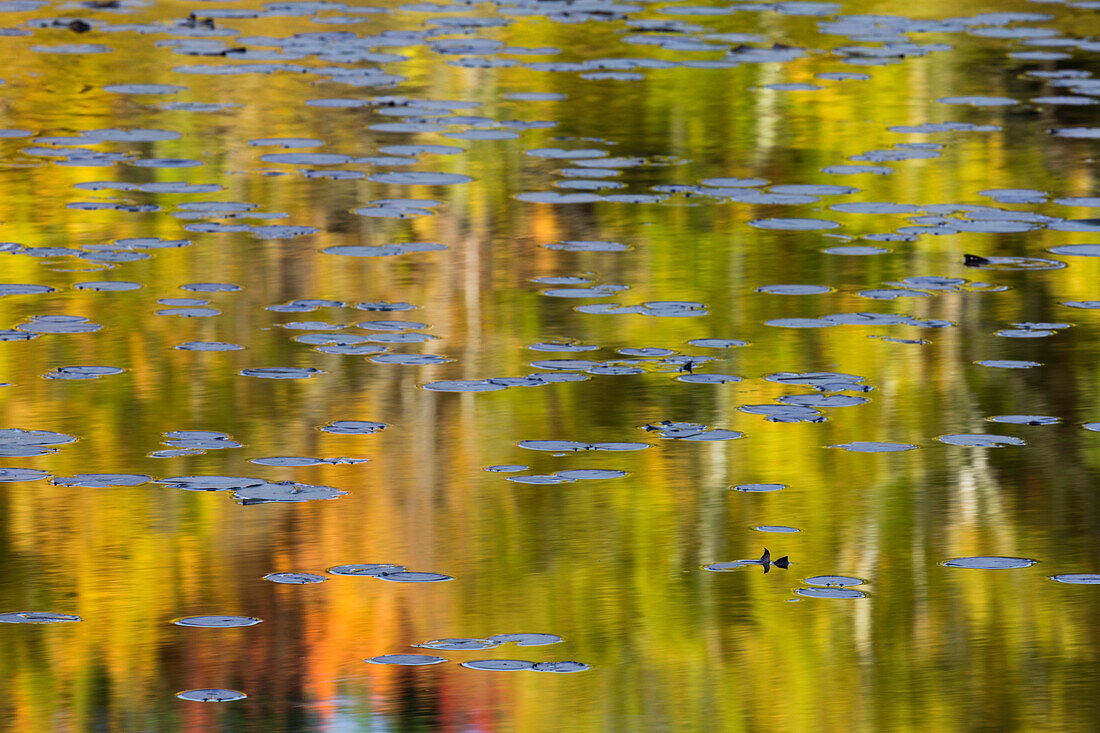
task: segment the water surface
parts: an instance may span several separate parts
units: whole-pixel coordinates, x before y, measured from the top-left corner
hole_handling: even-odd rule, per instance
[[[1097,483],[1100,479],[1100,214],[1095,162],[1100,92],[1095,2],[720,3],[524,0],[467,3],[189,2],[0,1],[0,526],[0,708],[9,731],[678,731],[1093,730],[1100,713]]]

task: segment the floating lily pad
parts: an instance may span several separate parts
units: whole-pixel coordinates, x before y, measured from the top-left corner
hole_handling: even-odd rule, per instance
[[[255,504],[276,502],[289,503],[295,503],[316,500],[327,500],[334,499],[347,493],[333,487],[312,485],[286,481],[284,482],[268,482],[258,485],[240,488],[235,490],[234,497],[244,504]]]
[[[212,703],[236,701],[248,697],[245,693],[233,690],[212,688],[201,688],[182,691],[176,694],[178,698],[191,701]]]
[[[395,172],[377,173],[369,176],[368,180],[375,182],[405,185],[451,185],[471,182],[474,179],[467,175],[447,173],[419,171],[393,171]]]
[[[369,663],[384,665],[417,666],[422,666],[438,664],[449,661],[442,657],[418,654],[390,654],[378,656],[364,660]]]
[[[389,573],[403,572],[407,569],[403,566],[388,564],[352,564],[331,567],[326,571],[333,575],[377,577],[384,574]]]
[[[749,342],[733,339],[705,338],[689,340],[687,344],[703,348],[713,348],[717,349],[730,348],[734,348],[743,346],[747,346]]]
[[[101,329],[102,325],[89,322],[87,318],[75,316],[61,315],[42,315],[31,317],[31,322],[15,326],[18,330],[29,333],[52,334],[68,334],[93,332]]]
[[[491,659],[493,660],[478,660],[463,662],[461,666],[471,669],[489,671],[515,671],[532,669],[536,663],[521,660]]]
[[[412,583],[427,583],[449,581],[454,579],[453,577],[438,573],[430,572],[408,571],[399,571],[395,572],[388,572],[380,574],[377,577],[382,580],[393,582]]]
[[[797,595],[811,598],[834,599],[856,599],[866,597],[865,593],[851,588],[835,587],[827,587],[825,588],[801,588],[794,590]]]
[[[1023,360],[982,360],[973,362],[978,365],[995,368],[1018,369],[1023,369],[1035,367],[1044,365],[1038,362]]]
[[[765,321],[765,325],[784,328],[810,329],[831,327],[838,324],[831,321],[818,318],[805,318],[795,317],[793,318],[781,318]]]
[[[919,447],[913,444],[885,442],[863,441],[855,441],[850,443],[834,445],[828,446],[831,448],[839,448],[846,451],[853,452],[870,452],[875,453],[908,451]]]
[[[32,430],[25,430],[17,428],[0,429],[0,456],[13,457],[28,457],[44,455],[55,451],[50,446],[67,444],[75,441],[76,437],[50,431]]]
[[[758,292],[771,294],[790,295],[808,295],[821,294],[832,292],[832,288],[825,286],[793,284],[782,284],[778,285],[761,286],[755,289]]]
[[[31,611],[24,612],[12,612],[0,613],[0,622],[7,623],[46,624],[76,622],[83,621],[81,617],[74,615],[53,612]]]
[[[828,220],[805,218],[770,218],[749,221],[749,225],[757,228],[778,230],[807,231],[835,229],[841,225],[837,222]]]
[[[951,559],[944,561],[940,564],[947,567],[978,569],[1016,569],[1029,567],[1039,562],[1033,559],[998,556],[974,556]]]
[[[841,246],[826,248],[821,251],[827,254],[849,256],[867,256],[888,253],[890,250],[886,248],[873,246],[861,245],[846,245]]]
[[[268,379],[307,379],[319,374],[324,374],[324,371],[316,368],[271,367],[269,368],[258,368],[244,369],[239,372],[241,375],[246,376]]]
[[[1080,573],[1064,574],[1051,576],[1051,579],[1061,583],[1085,585],[1100,585],[1100,574]]]
[[[511,633],[509,634],[499,634],[489,637],[490,640],[500,643],[515,643],[519,646],[540,646],[563,642],[561,637],[553,634],[541,633]]]
[[[843,587],[859,585],[865,583],[862,579],[848,576],[830,575],[821,575],[808,578],[803,581],[810,585],[823,586],[834,586]]]
[[[979,434],[950,434],[937,437],[938,441],[952,445],[972,447],[984,447],[988,448],[1026,445],[1024,440],[1012,436]]]
[[[300,467],[317,465],[323,462],[321,459],[309,457],[278,456],[280,457],[271,457],[250,459],[250,462],[262,465],[266,465],[286,467]]]
[[[989,421],[995,422],[1026,425],[1052,425],[1061,423],[1061,418],[1051,416],[1031,415],[999,415],[988,418]]]
[[[511,482],[517,483],[541,485],[548,485],[568,483],[574,480],[554,474],[532,474],[530,475],[523,475],[508,477],[507,480]]]
[[[146,475],[126,474],[79,474],[72,477],[56,477],[51,480],[51,484],[65,486],[94,488],[127,487],[139,486],[151,480],[150,476]]]
[[[573,661],[558,661],[556,662],[542,662],[534,664],[530,669],[537,672],[566,673],[580,672],[589,670],[590,666],[584,663]]]
[[[112,291],[117,292],[135,290],[143,287],[140,283],[124,281],[92,281],[86,282],[74,283],[73,288],[79,290],[90,290],[108,292]]]
[[[1048,250],[1055,254],[1074,256],[1100,257],[1100,244],[1073,244],[1052,247]]]
[[[221,476],[180,476],[153,480],[155,484],[160,483],[172,488],[194,491],[224,491],[262,485],[266,482],[262,479],[247,477]]]
[[[64,380],[85,380],[96,379],[105,376],[121,374],[125,371],[119,367],[97,366],[67,366],[63,367],[59,367],[50,372],[44,373],[42,376],[47,379]]]
[[[421,648],[461,651],[480,650],[495,648],[499,646],[501,642],[484,639],[460,638],[444,639],[430,641],[420,644],[412,645]]]
[[[788,487],[786,485],[778,483],[752,483],[748,484],[733,485],[732,490],[751,493],[761,493],[778,491]]]
[[[172,621],[173,624],[183,626],[209,628],[227,628],[252,626],[261,623],[261,619],[251,617],[224,615],[205,615],[179,618]]]
[[[481,392],[498,391],[506,388],[505,386],[494,382],[491,380],[442,380],[425,384],[422,388],[429,391],[446,392]]]
[[[320,583],[327,580],[324,576],[308,573],[282,572],[277,572],[263,576],[263,579],[282,584],[311,584]]]
[[[610,469],[569,469],[567,470],[559,471],[556,475],[562,478],[570,480],[591,480],[610,479],[624,477],[629,474],[626,471]]]

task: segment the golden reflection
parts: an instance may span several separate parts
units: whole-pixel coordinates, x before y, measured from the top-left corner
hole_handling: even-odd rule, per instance
[[[1079,423],[1097,419],[1095,317],[1059,303],[1097,298],[1098,264],[1080,257],[1064,270],[1018,272],[963,269],[962,253],[1041,257],[1052,245],[1091,242],[1089,233],[965,234],[886,243],[890,256],[841,258],[820,251],[843,242],[818,234],[753,229],[748,221],[771,216],[831,217],[832,198],[794,209],[676,198],[664,204],[523,204],[514,194],[549,188],[550,171],[570,164],[523,155],[574,136],[619,156],[671,156],[671,164],[624,171],[631,191],[719,176],[763,176],[776,183],[850,183],[862,201],[990,205],[978,190],[1025,186],[1070,195],[1094,195],[1096,178],[1074,141],[1027,138],[1037,127],[1017,111],[947,108],[933,101],[952,92],[1020,96],[1019,70],[991,40],[951,35],[955,50],[882,66],[847,66],[816,52],[789,64],[649,71],[644,82],[601,82],[520,68],[460,69],[423,46],[396,49],[410,60],[385,67],[409,78],[395,89],[358,88],[294,74],[184,75],[172,67],[226,61],[170,53],[154,44],[174,34],[89,33],[114,53],[66,57],[30,51],[36,43],[78,42],[67,30],[1,38],[7,53],[0,126],[59,136],[104,127],[149,127],[182,133],[176,141],[93,145],[94,150],[203,161],[194,169],[64,166],[27,153],[32,138],[0,139],[0,238],[29,247],[79,247],[144,236],[193,241],[111,269],[72,257],[3,256],[3,282],[49,284],[54,293],[0,297],[1,325],[10,329],[36,315],[81,315],[103,330],[0,343],[4,426],[59,431],[80,439],[45,456],[3,460],[63,477],[83,473],[255,476],[342,488],[336,501],[240,506],[225,492],[190,492],[158,485],[102,489],[2,483],[3,610],[47,610],[81,615],[83,623],[0,628],[5,731],[555,730],[766,731],[1090,730],[1096,718],[1097,606],[1093,590],[1050,582],[1056,572],[1095,572],[1097,517],[1092,491],[1100,450]],[[751,345],[721,352],[706,370],[745,377],[725,386],[676,382],[671,371],[479,394],[432,393],[418,388],[428,381],[525,375],[543,358],[613,359],[614,348],[652,346],[702,353],[685,342],[703,337],[744,339]],[[304,178],[298,167],[262,162],[250,138],[319,137],[328,151],[363,157],[397,141],[461,146],[462,155],[425,156],[419,169],[472,175],[473,185],[426,188]],[[316,352],[278,324],[311,319],[349,325],[380,315],[353,307],[363,301],[412,302],[436,341],[393,349],[450,357],[442,366],[399,366]],[[304,100],[389,94],[480,102],[473,116],[558,122],[500,142],[372,131],[384,118],[369,108],[325,109]],[[777,423],[736,409],[810,391],[763,380],[774,371],[856,373],[874,388],[864,405],[827,409],[827,423]],[[532,278],[565,273],[628,286],[609,302],[681,300],[707,304],[707,319],[582,314],[573,300],[546,297]],[[270,223],[316,226],[321,232],[289,240],[186,231],[175,206],[190,200],[244,201],[287,216]],[[564,48],[568,59],[602,57],[623,26],[534,21],[491,32],[511,45]],[[433,639],[552,632],[563,644],[446,653],[448,664],[416,669],[363,662]],[[376,561],[455,576],[453,583],[417,584],[330,575],[321,585],[275,585],[262,576]],[[991,414],[1061,415],[1063,426],[1019,428],[1029,446],[982,451],[936,443],[942,433],[987,431]],[[881,303],[855,293],[912,275],[941,274],[1008,284],[1006,293],[945,293]],[[928,140],[946,145],[940,158],[905,161],[890,176],[829,177],[819,169],[867,151]],[[957,324],[943,329],[849,326],[807,331],[766,327],[765,320],[862,311],[895,312]],[[742,13],[707,20],[720,32],[768,32],[791,45],[841,45],[807,19]],[[625,469],[626,478],[551,485],[519,484],[483,468],[508,462],[545,474],[569,468]],[[245,446],[172,459],[150,457],[171,430],[224,431]],[[584,661],[584,674],[491,673],[458,666],[478,657]],[[714,443],[661,440],[640,427],[666,418],[744,431],[745,439]],[[224,186],[208,196],[76,190],[87,181],[182,181]],[[799,597],[793,591],[817,574],[857,575],[869,597],[851,602]],[[647,450],[556,455],[516,447],[519,440],[647,441]],[[441,200],[436,215],[395,221],[350,213],[369,201],[397,197]],[[320,253],[327,246],[439,241],[449,249],[387,258],[350,258]],[[1005,132],[906,137],[886,127],[949,119],[1004,126]],[[1031,569],[991,572],[941,567],[946,558],[998,554],[1040,559]],[[245,629],[181,629],[171,619],[202,612],[258,616],[264,623]],[[991,333],[1016,321],[1071,321],[1075,327],[1050,339],[1004,340]],[[792,559],[791,568],[708,573],[702,565],[758,556],[764,547]],[[302,33],[303,17],[218,20],[246,35]],[[262,456],[366,457],[367,464],[277,468],[248,462]],[[219,317],[157,317],[158,298],[207,298]],[[844,215],[842,234],[884,233],[906,224],[904,215]],[[817,73],[841,70],[872,74],[810,93],[758,90],[767,83],[821,83]],[[40,375],[64,365],[116,365],[126,372],[89,381],[44,380]],[[204,687],[240,689],[248,699],[219,706],[179,701],[175,692]],[[371,16],[347,28],[362,34],[420,26],[413,11]],[[312,366],[326,373],[298,382],[246,378],[242,368]],[[898,454],[847,453],[825,447],[853,441],[914,442],[920,449]],[[114,22],[171,22],[191,9],[171,2],[137,9]],[[102,86],[135,81],[187,86],[165,97],[110,94]],[[389,426],[378,435],[332,435],[318,429],[333,420],[379,420]],[[628,253],[552,251],[541,245],[568,240],[620,241]],[[605,347],[597,356],[530,351],[529,345],[564,338]],[[347,307],[281,315],[266,306],[317,297],[348,302]],[[755,288],[780,282],[831,285],[824,296],[769,295]],[[157,203],[157,213],[77,210],[70,202]],[[142,283],[128,293],[75,290],[73,284],[100,279]],[[972,364],[981,359],[1034,359],[1042,370],[998,370]],[[172,348],[196,339],[243,344],[242,351],[198,352]],[[217,112],[164,111],[159,104],[182,101],[236,104]],[[503,97],[516,91],[560,91],[568,100],[522,103]],[[192,293],[179,288],[191,282],[238,283],[241,292]],[[1028,2],[968,5],[966,13],[1035,10]],[[906,3],[862,3],[866,13],[917,13]],[[936,19],[960,13],[953,3],[930,2],[917,10]],[[733,484],[786,483],[773,493],[731,492]],[[798,533],[755,532],[758,525],[796,526]],[[926,346],[868,337],[927,338]],[[1073,13],[1051,26],[1073,33]],[[12,26],[41,14],[6,16]]]

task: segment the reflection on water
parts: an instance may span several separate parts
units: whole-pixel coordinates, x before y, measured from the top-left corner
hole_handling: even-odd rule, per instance
[[[527,0],[440,4],[61,2],[0,2],[0,377],[4,419],[0,429],[0,639],[3,718],[11,731],[724,730],[1092,730],[1098,717],[1098,535],[1098,299],[1097,72],[1094,2],[836,3],[713,3]]]

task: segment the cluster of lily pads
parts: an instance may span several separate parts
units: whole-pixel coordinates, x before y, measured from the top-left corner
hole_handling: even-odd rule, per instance
[[[497,648],[503,644],[513,643],[520,647],[532,647],[560,643],[564,640],[557,635],[542,633],[509,633],[495,635],[485,638],[454,638],[442,639],[411,645],[419,648],[454,651],[479,651]],[[488,671],[512,671],[527,670],[541,672],[567,673],[585,671],[591,668],[586,663],[572,661],[534,662],[512,659],[486,659],[460,662],[460,666],[470,669]],[[425,654],[387,654],[365,659],[368,663],[384,665],[417,666],[430,666],[450,661],[444,657]]]

